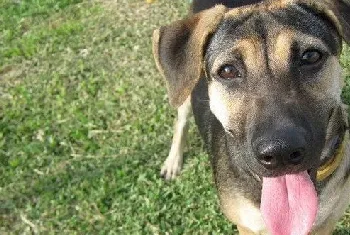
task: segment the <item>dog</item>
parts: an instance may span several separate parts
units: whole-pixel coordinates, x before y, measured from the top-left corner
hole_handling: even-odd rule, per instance
[[[153,51],[157,67],[165,79],[170,103],[178,111],[170,153],[161,170],[161,175],[167,179],[173,179],[179,174],[183,161],[183,152],[191,109],[210,157],[221,208],[225,216],[236,225],[240,234],[300,235],[315,234],[331,234],[350,202],[350,162],[347,111],[341,100],[341,90],[343,82],[339,60],[343,42],[350,43],[350,0],[228,0],[224,1],[204,0],[193,0],[192,10],[186,18],[155,30],[153,37]]]

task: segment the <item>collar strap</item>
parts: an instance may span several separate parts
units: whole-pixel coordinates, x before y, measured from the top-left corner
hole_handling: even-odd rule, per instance
[[[345,137],[344,137],[342,142],[338,149],[337,149],[335,154],[334,157],[329,160],[323,165],[318,168],[317,173],[317,181],[322,181],[324,180],[332,174],[339,166],[345,154],[345,143],[347,138]]]

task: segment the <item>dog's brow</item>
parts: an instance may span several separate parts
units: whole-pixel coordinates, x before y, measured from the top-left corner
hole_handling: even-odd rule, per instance
[[[290,53],[291,53],[290,49],[292,44],[294,32],[290,30],[285,30],[278,34],[277,36],[274,44],[273,45],[273,54],[275,58],[276,62],[277,60],[281,67],[287,67],[290,59]]]
[[[243,58],[245,62],[247,67],[258,67],[256,66],[258,62],[263,60],[259,59],[261,57],[262,47],[261,41],[256,37],[251,37],[249,38],[241,39],[236,42],[238,43],[235,43],[234,49],[239,51]]]
[[[339,49],[338,45],[340,41],[339,39],[339,35],[336,34],[333,26],[328,22],[326,20],[316,16],[314,12],[302,6],[297,5],[293,5],[289,7],[272,12],[271,11],[271,16],[277,23],[286,28],[294,28],[298,31],[305,35],[312,37],[321,39],[331,50],[332,54],[339,54]]]

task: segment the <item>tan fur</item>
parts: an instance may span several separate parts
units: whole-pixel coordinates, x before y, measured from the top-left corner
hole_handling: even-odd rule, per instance
[[[237,227],[238,231],[240,235],[254,235],[256,234],[252,231],[244,227],[238,226]]]
[[[161,174],[164,178],[168,180],[173,179],[179,174],[182,168],[183,160],[183,153],[185,145],[188,128],[188,123],[189,117],[191,113],[191,106],[190,97],[188,97],[186,101],[178,108],[177,120],[175,122],[174,129],[174,133],[171,148],[168,156],[163,165],[161,170]]]
[[[186,20],[177,22],[174,25],[162,27],[154,32],[153,43],[153,50],[156,63],[158,68],[161,72],[167,82],[167,86],[170,102],[173,106],[178,107],[187,99],[202,73],[203,59],[203,49],[209,35],[214,32],[217,26],[221,21],[227,8],[222,5],[219,5],[215,7],[197,14]],[[162,60],[160,50],[162,50],[161,45],[162,40],[173,37],[173,34],[182,30],[187,30],[190,35],[185,46],[180,39],[175,37],[175,43],[179,43],[179,45],[175,47],[185,50],[179,53],[187,58],[183,58],[179,61],[172,61],[172,63],[181,64],[181,68],[176,71],[168,71]],[[180,42],[176,42],[177,39]]]
[[[222,63],[226,62],[227,56],[231,54],[236,51],[240,53],[241,54],[245,64],[250,68],[254,68],[255,73],[257,73],[259,68],[260,68],[265,65],[262,63],[263,56],[262,45],[260,40],[256,38],[244,38],[246,39],[241,39],[234,43],[234,45],[230,50],[225,52],[217,58],[214,62],[213,67],[213,71],[218,70]]]
[[[291,51],[287,49],[290,44],[292,43],[296,33],[288,29],[283,31],[277,36],[275,40],[275,44],[273,46],[273,52],[274,60],[279,67],[286,68],[289,66],[288,62],[290,57]]]
[[[342,76],[341,75],[342,70],[339,63],[338,59],[336,57],[332,57],[329,61],[327,66],[325,66],[325,70],[323,73],[325,76],[322,78],[320,78],[320,83],[316,84],[312,84],[312,86],[304,85],[305,89],[309,90],[311,92],[320,99],[323,99],[327,97],[331,97],[338,100],[336,101],[341,105],[340,95],[341,93]]]
[[[265,225],[260,212],[259,208],[257,208],[249,201],[242,196],[238,194],[233,195],[228,191],[225,193],[221,193],[220,198],[220,203],[221,209],[225,215],[231,222],[235,224],[248,234],[268,234],[266,230]]]
[[[229,129],[237,133],[243,128],[243,123],[238,120],[242,120],[242,116],[246,111],[248,107],[244,107],[244,102],[245,96],[241,93],[237,93],[233,96],[226,90],[220,82],[214,80],[210,83],[208,92],[210,99],[210,108],[213,113],[217,118],[223,125],[226,130]],[[224,53],[215,60],[213,66],[214,71],[218,69],[220,65],[224,62],[226,55],[231,53],[238,50],[241,54],[245,64],[246,64],[247,68],[252,68],[247,73],[260,74],[265,66],[263,59],[263,55],[262,46],[261,42],[255,38],[250,38],[237,41],[230,51]]]
[[[244,113],[244,107],[243,105],[244,97],[239,94],[232,96],[227,92],[219,82],[214,81],[209,85],[210,108],[213,113],[216,117],[222,124],[225,129],[235,131],[238,133],[241,129],[243,124],[238,121],[234,120],[241,120],[242,113]]]
[[[254,68],[255,68],[255,71],[258,71],[260,67],[262,59],[262,45],[260,41],[256,38],[251,38],[247,39],[243,39],[237,42],[234,49],[236,49],[240,51],[243,57],[245,63],[247,67]]]
[[[165,74],[163,69],[160,63],[160,59],[159,56],[160,52],[159,52],[160,34],[160,29],[155,29],[153,33],[153,38],[152,42],[153,42],[152,50],[154,58],[157,68],[163,77],[165,77]]]
[[[314,94],[314,96],[320,99],[327,99],[327,97],[331,97],[336,98],[339,104],[341,103],[340,97],[341,89],[344,83],[344,79],[341,75],[342,70],[339,63],[339,58],[336,56],[332,56],[332,58],[328,60],[328,64],[324,66],[324,70],[320,73],[325,77],[321,78],[318,78],[320,82],[316,83],[308,84],[304,85],[305,89]],[[291,30],[284,30],[274,39],[275,43],[272,50],[270,64],[273,69],[288,69],[288,59],[290,56],[291,51],[287,48],[291,48],[292,41],[297,37],[302,37],[311,44],[323,45],[323,50],[327,50],[327,46],[323,44],[321,40],[318,39],[299,32],[295,32]]]

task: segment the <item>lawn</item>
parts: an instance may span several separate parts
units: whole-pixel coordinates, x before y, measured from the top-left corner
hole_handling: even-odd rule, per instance
[[[159,176],[160,167],[168,153],[172,134],[172,127],[175,111],[168,104],[164,83],[154,64],[151,48],[151,36],[154,28],[185,16],[189,1],[177,1],[159,0],[151,5],[142,0],[0,0],[0,234],[194,234],[232,234],[232,226],[223,216],[219,210],[208,159],[194,125],[191,125],[184,169],[180,177],[172,182],[164,182]],[[350,234],[350,212],[338,225],[336,235]],[[350,50],[346,48],[342,60],[344,67],[350,67]],[[344,92],[345,101],[350,101],[350,88],[346,86]],[[349,75],[349,69],[344,74]]]

